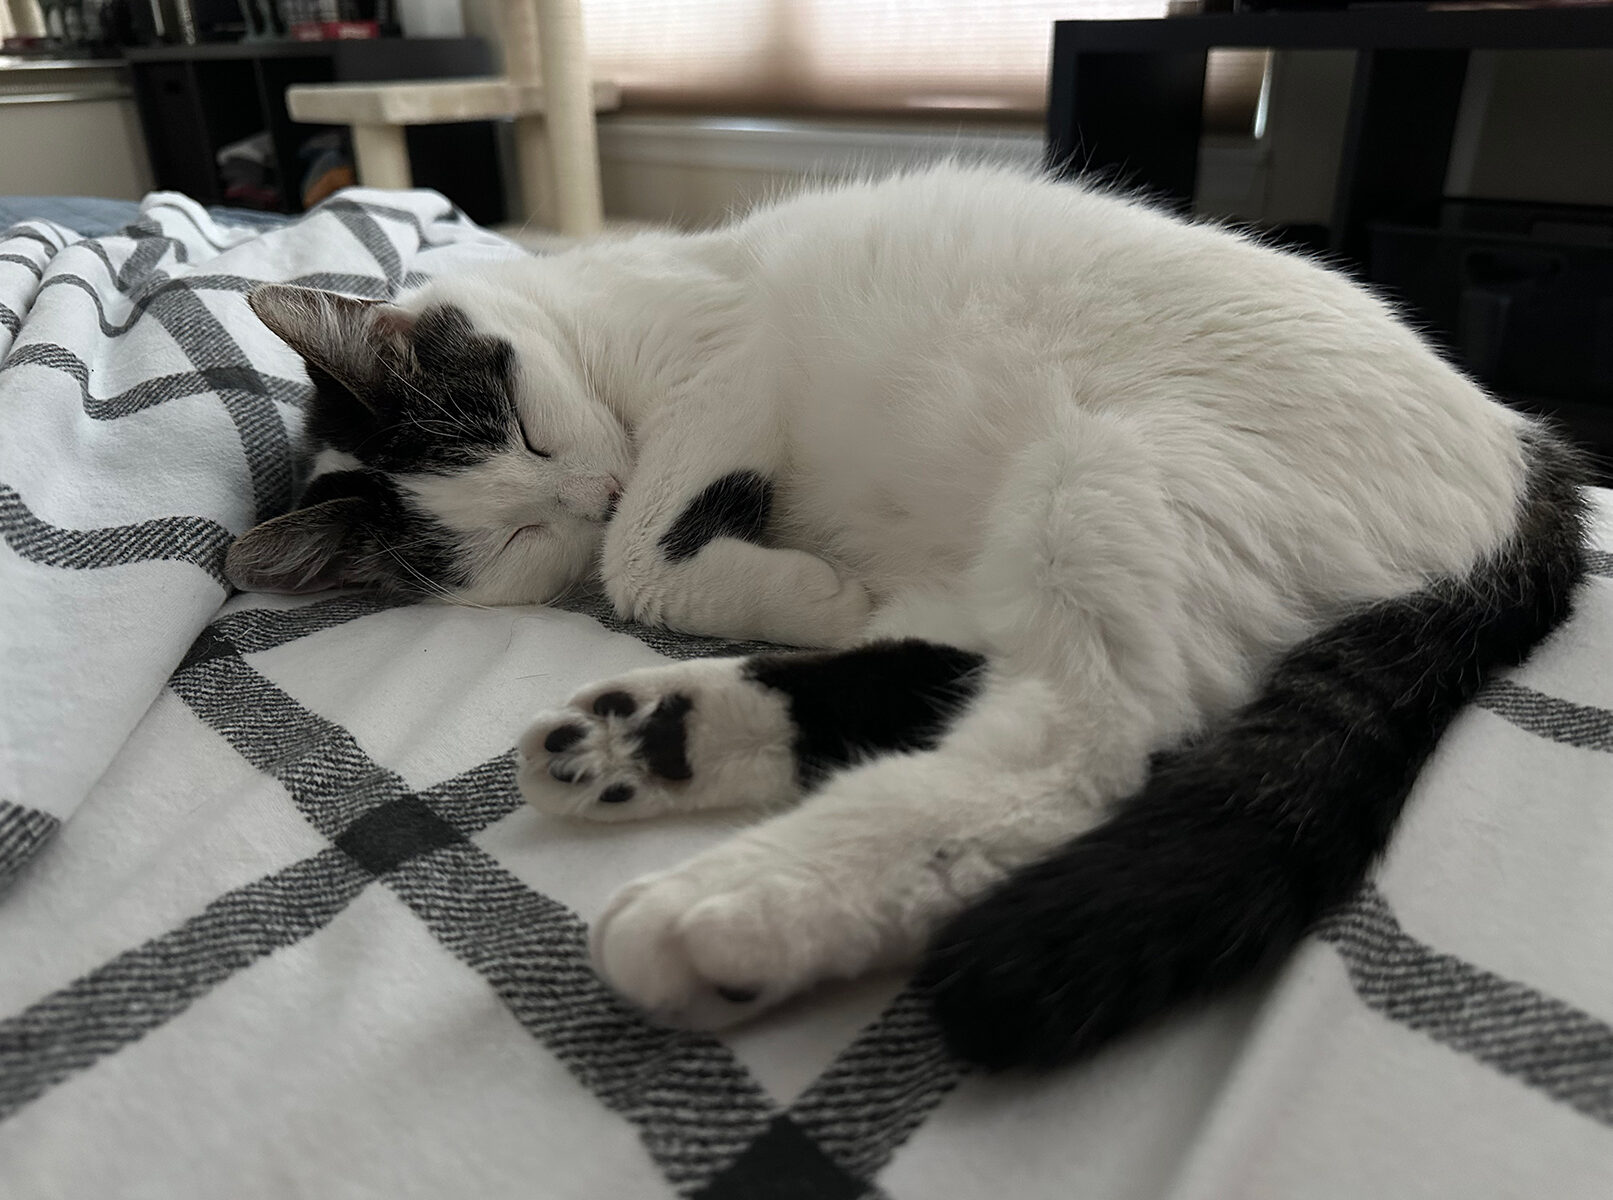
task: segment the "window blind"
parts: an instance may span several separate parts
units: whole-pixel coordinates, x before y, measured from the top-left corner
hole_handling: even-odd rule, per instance
[[[596,75],[623,87],[624,107],[783,113],[974,113],[998,117],[1039,117],[1045,110],[1053,22],[1058,19],[1163,17],[1164,0],[912,0],[902,3],[867,0],[583,0],[586,34]],[[1249,130],[1268,57],[1263,50],[1212,53],[1206,83],[1206,128]]]

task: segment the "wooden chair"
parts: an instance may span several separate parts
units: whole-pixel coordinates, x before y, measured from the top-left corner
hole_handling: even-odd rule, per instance
[[[500,21],[506,68],[505,78],[411,83],[367,83],[290,86],[286,96],[289,115],[299,122],[350,126],[359,183],[369,186],[405,189],[412,185],[404,129],[413,125],[514,118],[515,150],[525,217],[552,223],[563,235],[585,236],[599,231],[603,221],[595,113],[619,106],[619,89],[609,83],[591,83],[579,0],[501,0]]]

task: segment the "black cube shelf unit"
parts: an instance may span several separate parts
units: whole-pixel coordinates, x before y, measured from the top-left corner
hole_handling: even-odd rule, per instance
[[[1591,245],[1613,227],[1613,208],[1531,214],[1518,205],[1453,203],[1443,193],[1471,50],[1613,49],[1613,7],[1431,11],[1416,4],[1396,4],[1335,11],[1239,12],[1150,20],[1060,21],[1055,26],[1047,134],[1048,165],[1065,176],[1091,170],[1187,207],[1195,192],[1207,52],[1216,47],[1356,51],[1356,66],[1327,247],[1333,259],[1412,306],[1450,352],[1501,395],[1555,414],[1598,453],[1613,483],[1613,245]],[[1553,242],[1550,228],[1581,231]]]
[[[278,169],[282,212],[301,211],[299,148],[306,139],[330,127],[292,122],[285,106],[285,88],[295,84],[476,77],[493,75],[492,55],[484,40],[473,38],[386,38],[309,42],[243,42],[128,49],[124,54],[130,68],[156,187],[183,192],[207,204],[225,203],[216,162],[219,148],[264,130],[270,133]],[[410,128],[407,133],[415,184],[440,190],[480,223],[497,223],[505,218],[495,130],[489,122]]]

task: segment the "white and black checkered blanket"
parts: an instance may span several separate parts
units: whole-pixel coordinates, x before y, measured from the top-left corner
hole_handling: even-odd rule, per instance
[[[1441,745],[1375,883],[1262,982],[1051,1077],[968,1078],[944,1057],[915,995],[888,978],[821,994],[723,1038],[654,1030],[608,996],[586,966],[583,930],[615,886],[722,838],[721,819],[587,827],[541,816],[517,802],[508,749],[526,717],[599,676],[723,646],[627,627],[585,602],[572,611],[399,606],[352,593],[305,602],[229,595],[219,565],[231,535],[288,504],[304,379],[294,356],[251,318],[243,296],[253,280],[290,279],[371,297],[476,256],[517,254],[430,194],[351,191],[273,233],[228,229],[183,197],[154,195],[127,230],[91,241],[34,221],[0,238],[0,877],[0,1192],[8,1200],[426,1197],[968,1198],[1597,1197],[1613,1196],[1613,554],[1612,506],[1578,615],[1524,670],[1490,686]]]

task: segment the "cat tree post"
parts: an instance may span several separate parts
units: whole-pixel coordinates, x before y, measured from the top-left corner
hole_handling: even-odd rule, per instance
[[[570,235],[597,233],[603,222],[595,118],[595,102],[583,32],[580,0],[504,0],[502,25],[507,76],[513,84],[543,85],[545,113],[516,117],[515,136],[524,203],[528,212],[542,211],[544,192],[552,179],[556,225]]]
[[[506,67],[504,78],[430,82],[301,84],[286,89],[287,108],[293,120],[313,124],[346,124],[352,129],[358,179],[367,186],[408,188],[412,182],[405,138],[406,126],[510,118],[515,122],[515,158],[525,216],[550,218],[562,234],[575,237],[597,233],[604,223],[594,110],[617,107],[620,92],[613,84],[592,82],[583,34],[580,0],[501,0],[501,23]]]
[[[385,188],[410,188],[412,181],[404,126],[362,123],[352,125],[351,130],[356,173],[366,186]]]

